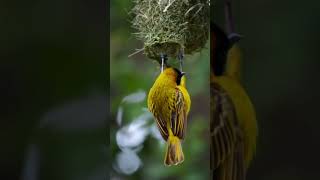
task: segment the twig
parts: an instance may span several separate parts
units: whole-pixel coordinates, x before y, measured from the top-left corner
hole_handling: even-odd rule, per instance
[[[143,51],[145,49],[143,48],[141,49],[137,49],[137,51],[129,55],[128,54],[128,58],[132,57],[132,56],[137,54]]]
[[[168,4],[163,11],[164,12],[166,12],[171,5],[176,1],[174,0],[171,2],[171,0],[169,0]]]

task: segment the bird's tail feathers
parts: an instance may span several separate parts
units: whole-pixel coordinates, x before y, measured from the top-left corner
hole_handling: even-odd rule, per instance
[[[172,135],[168,137],[167,144],[167,148],[164,163],[166,166],[177,165],[183,162],[184,160],[184,156],[181,145],[181,142],[179,138],[175,136]]]

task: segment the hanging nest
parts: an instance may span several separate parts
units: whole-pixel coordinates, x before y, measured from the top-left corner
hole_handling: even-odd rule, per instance
[[[186,54],[191,54],[203,48],[208,38],[210,17],[209,0],[134,0],[135,5],[131,12],[134,14],[133,23],[133,27],[139,31],[135,33],[138,39],[144,41],[144,53],[151,59],[159,60],[160,53],[164,53],[171,57],[176,57],[181,49]]]

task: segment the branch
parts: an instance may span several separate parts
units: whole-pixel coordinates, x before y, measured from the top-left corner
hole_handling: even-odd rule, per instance
[[[232,0],[225,0],[225,16],[226,20],[225,18],[226,23],[225,21],[226,31],[228,35],[229,35],[233,33],[235,33],[235,27],[234,27],[235,25],[232,13]]]

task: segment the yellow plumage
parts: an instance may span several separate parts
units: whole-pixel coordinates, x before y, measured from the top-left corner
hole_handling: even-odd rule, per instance
[[[158,76],[154,84],[150,90],[148,96],[148,107],[150,111],[154,116],[157,123],[158,128],[164,140],[167,141],[167,149],[165,157],[164,164],[169,166],[172,165],[176,165],[183,162],[184,156],[181,145],[181,142],[184,138],[187,125],[187,119],[188,113],[190,109],[191,103],[190,97],[188,93],[185,85],[186,79],[183,73],[178,70],[174,68],[168,67]]]
[[[244,158],[246,167],[248,167],[250,162],[251,161],[255,151],[257,132],[257,128],[255,111],[251,101],[249,97],[243,87],[234,79],[230,77],[226,76],[216,77],[214,82],[220,85],[228,95],[233,104],[235,108],[236,116],[239,123],[239,127],[243,128],[244,152]]]
[[[181,91],[184,96],[185,103],[186,107],[186,110],[187,114],[189,113],[191,104],[191,100],[188,92],[186,88],[186,76],[184,76],[186,75],[182,76],[180,85],[178,85],[179,90]]]
[[[242,55],[240,47],[236,44],[234,44],[228,52],[227,55],[226,67],[225,72],[224,74],[232,78],[233,79],[240,81],[241,74],[240,69],[241,71],[241,61]]]
[[[255,153],[256,148],[257,128],[256,116],[253,104],[242,85],[240,81],[241,50],[237,44],[231,44],[224,59],[225,63],[219,63],[223,66],[223,73],[216,75],[214,71],[216,67],[212,67],[211,76],[211,96],[213,96],[212,102],[211,137],[211,167],[213,170],[213,180],[245,180],[246,172]],[[220,32],[214,31],[212,35],[216,38],[222,38],[218,36]],[[218,61],[222,62],[221,59],[211,59],[214,61]],[[219,57],[219,58],[224,56],[220,56],[214,55],[213,58]],[[213,54],[222,52],[217,51],[213,51]],[[212,41],[215,43],[218,41]]]

